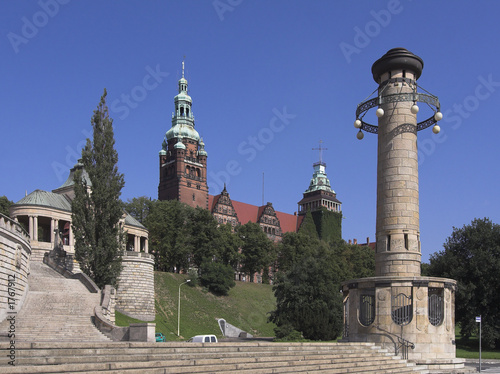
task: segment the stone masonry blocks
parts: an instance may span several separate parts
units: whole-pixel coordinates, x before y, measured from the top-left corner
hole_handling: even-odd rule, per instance
[[[116,300],[116,310],[131,317],[145,321],[153,321],[155,317],[154,292],[154,261],[152,255],[139,252],[125,252],[122,262],[123,268],[119,278]]]

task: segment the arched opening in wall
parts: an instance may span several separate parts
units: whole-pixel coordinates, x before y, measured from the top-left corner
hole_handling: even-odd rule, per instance
[[[428,314],[429,322],[434,326],[439,326],[443,322],[444,316],[444,288],[428,288]]]
[[[363,326],[369,326],[374,322],[375,318],[375,294],[374,289],[364,289],[359,291],[361,291],[360,298],[359,321]]]
[[[391,304],[391,316],[393,321],[398,325],[402,326],[407,325],[412,321],[413,313],[413,307],[411,291],[411,287],[393,287],[392,291]]]
[[[180,115],[183,116],[184,116],[184,107],[181,106],[180,109]]]
[[[200,170],[198,167],[196,170],[196,176],[199,178],[201,174]]]
[[[186,108],[186,116],[189,116],[189,108]]]

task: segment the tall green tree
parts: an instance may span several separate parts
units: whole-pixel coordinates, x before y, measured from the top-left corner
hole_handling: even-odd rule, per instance
[[[330,246],[335,252],[336,261],[338,262],[342,269],[344,278],[343,280],[356,279],[360,278],[371,277],[375,275],[375,253],[371,248],[365,245],[350,245],[343,241],[336,243],[331,243]]]
[[[209,210],[198,207],[190,210],[189,224],[190,232],[189,239],[188,241],[192,255],[192,263],[199,268],[203,262],[214,259],[217,253],[216,244],[219,238],[219,232],[217,228],[217,222],[210,212]]]
[[[444,245],[444,250],[431,255],[430,262],[427,270],[430,275],[458,280],[458,287],[456,295],[456,321],[460,324],[462,335],[468,339],[477,328],[475,317],[482,315],[482,338],[484,343],[491,347],[500,347],[500,294],[497,286],[500,282],[500,225],[492,223],[487,217],[482,219],[474,219],[469,225],[465,225],[461,228],[453,228],[453,232]]]
[[[225,224],[221,224],[218,228],[219,235],[217,237],[215,244],[217,251],[217,257],[218,261],[225,265],[230,265],[235,271],[239,263],[240,263],[242,256],[239,250],[242,244],[241,240],[238,235],[234,234],[231,224],[227,223]]]
[[[242,243],[241,250],[242,257],[241,268],[242,271],[250,275],[250,280],[253,281],[252,275],[262,271],[273,263],[275,258],[275,252],[274,245],[263,231],[259,224],[251,222],[246,223],[237,227],[237,233],[240,238]]]
[[[6,196],[0,196],[0,213],[6,215],[4,216],[10,217],[9,208],[13,203],[13,202],[9,200]]]
[[[149,237],[151,250],[155,255],[155,264],[156,270],[165,271],[178,272],[189,269],[190,254],[189,235],[191,234],[190,223],[190,207],[176,200],[170,200],[168,201],[155,201],[152,205],[149,213],[145,221],[145,225],[149,231]]]
[[[317,241],[308,255],[298,257],[287,270],[278,272],[276,281],[273,287],[277,301],[276,310],[270,313],[269,320],[277,325],[276,331],[277,337],[284,338],[294,330],[300,332],[304,338],[314,340],[334,340],[342,332],[342,297],[340,293],[340,283],[343,279],[342,270],[335,258],[335,252],[323,242]]]
[[[135,197],[131,199],[127,199],[127,202],[123,202],[123,206],[126,211],[139,222],[143,224],[151,208],[153,201],[150,197],[142,196],[140,197]]]
[[[124,248],[124,233],[119,221],[123,213],[122,206],[119,198],[124,184],[123,174],[119,173],[117,165],[118,155],[114,147],[115,143],[112,123],[106,103],[106,88],[92,117],[93,140],[87,139],[86,145],[82,151],[82,163],[89,176],[90,184],[82,175],[82,170],[78,170],[75,174],[75,197],[72,203],[72,224],[75,237],[75,257],[79,261],[82,271],[91,277],[100,288],[109,283],[116,286],[121,269],[121,255]]]
[[[219,262],[206,260],[200,267],[200,281],[201,285],[207,287],[209,291],[217,295],[226,296],[231,288],[235,286],[234,275],[234,269],[229,265],[225,265]]]
[[[279,272],[286,272],[295,264],[300,262],[304,259],[313,256],[316,249],[320,242],[316,235],[311,237],[307,231],[299,230],[298,234],[294,232],[285,233],[280,244],[278,246],[278,262],[277,267]]]

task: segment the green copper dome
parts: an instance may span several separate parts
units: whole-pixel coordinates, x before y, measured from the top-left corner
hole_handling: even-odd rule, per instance
[[[204,148],[205,144],[203,141],[203,138],[201,138],[199,143],[200,149],[198,151],[198,156],[207,156],[207,153]]]
[[[174,149],[184,149],[185,151],[186,147],[183,143],[182,140],[182,136],[179,136],[178,139],[177,143],[174,145]]]
[[[196,141],[199,141],[200,139],[199,133],[190,125],[181,123],[178,123],[173,126],[167,131],[165,136],[166,136],[167,141],[172,139],[177,138],[180,136],[184,138],[189,138]]]
[[[310,182],[309,188],[305,191],[306,193],[319,190],[322,190],[334,193],[336,192],[331,188],[330,182],[326,174],[326,164],[322,162],[318,162],[313,165],[314,171],[313,176]]]

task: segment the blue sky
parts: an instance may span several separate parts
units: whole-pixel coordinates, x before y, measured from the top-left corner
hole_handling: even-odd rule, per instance
[[[430,129],[419,132],[420,182],[420,221],[423,261],[439,249],[455,227],[470,223],[475,217],[490,217],[496,224],[500,222],[499,166],[498,145],[500,130],[495,122],[500,96],[499,48],[496,38],[500,33],[500,3],[491,1],[425,1],[197,0],[171,1],[21,0],[0,2],[0,87],[2,158],[0,165],[0,193],[15,201],[36,189],[51,190],[63,184],[91,130],[90,119],[106,86],[119,156],[119,169],[126,176],[122,199],[143,196],[156,198],[159,179],[158,155],[164,135],[171,125],[171,115],[184,56],[197,131],[203,136],[208,154],[210,194],[219,194],[224,180],[233,199],[257,205],[262,203],[264,173],[264,202],[270,201],[278,211],[293,213],[313,174],[312,164],[317,161],[319,140],[327,149],[323,155],[329,179],[343,205],[343,239],[375,238],[376,182],[376,135],[368,134],[358,142],[353,124],[356,106],[377,88],[371,74],[371,64],[391,48],[404,47],[423,58],[425,66],[418,84],[439,98],[445,118],[440,123],[442,131],[437,137]],[[419,120],[427,114],[422,109]]]

